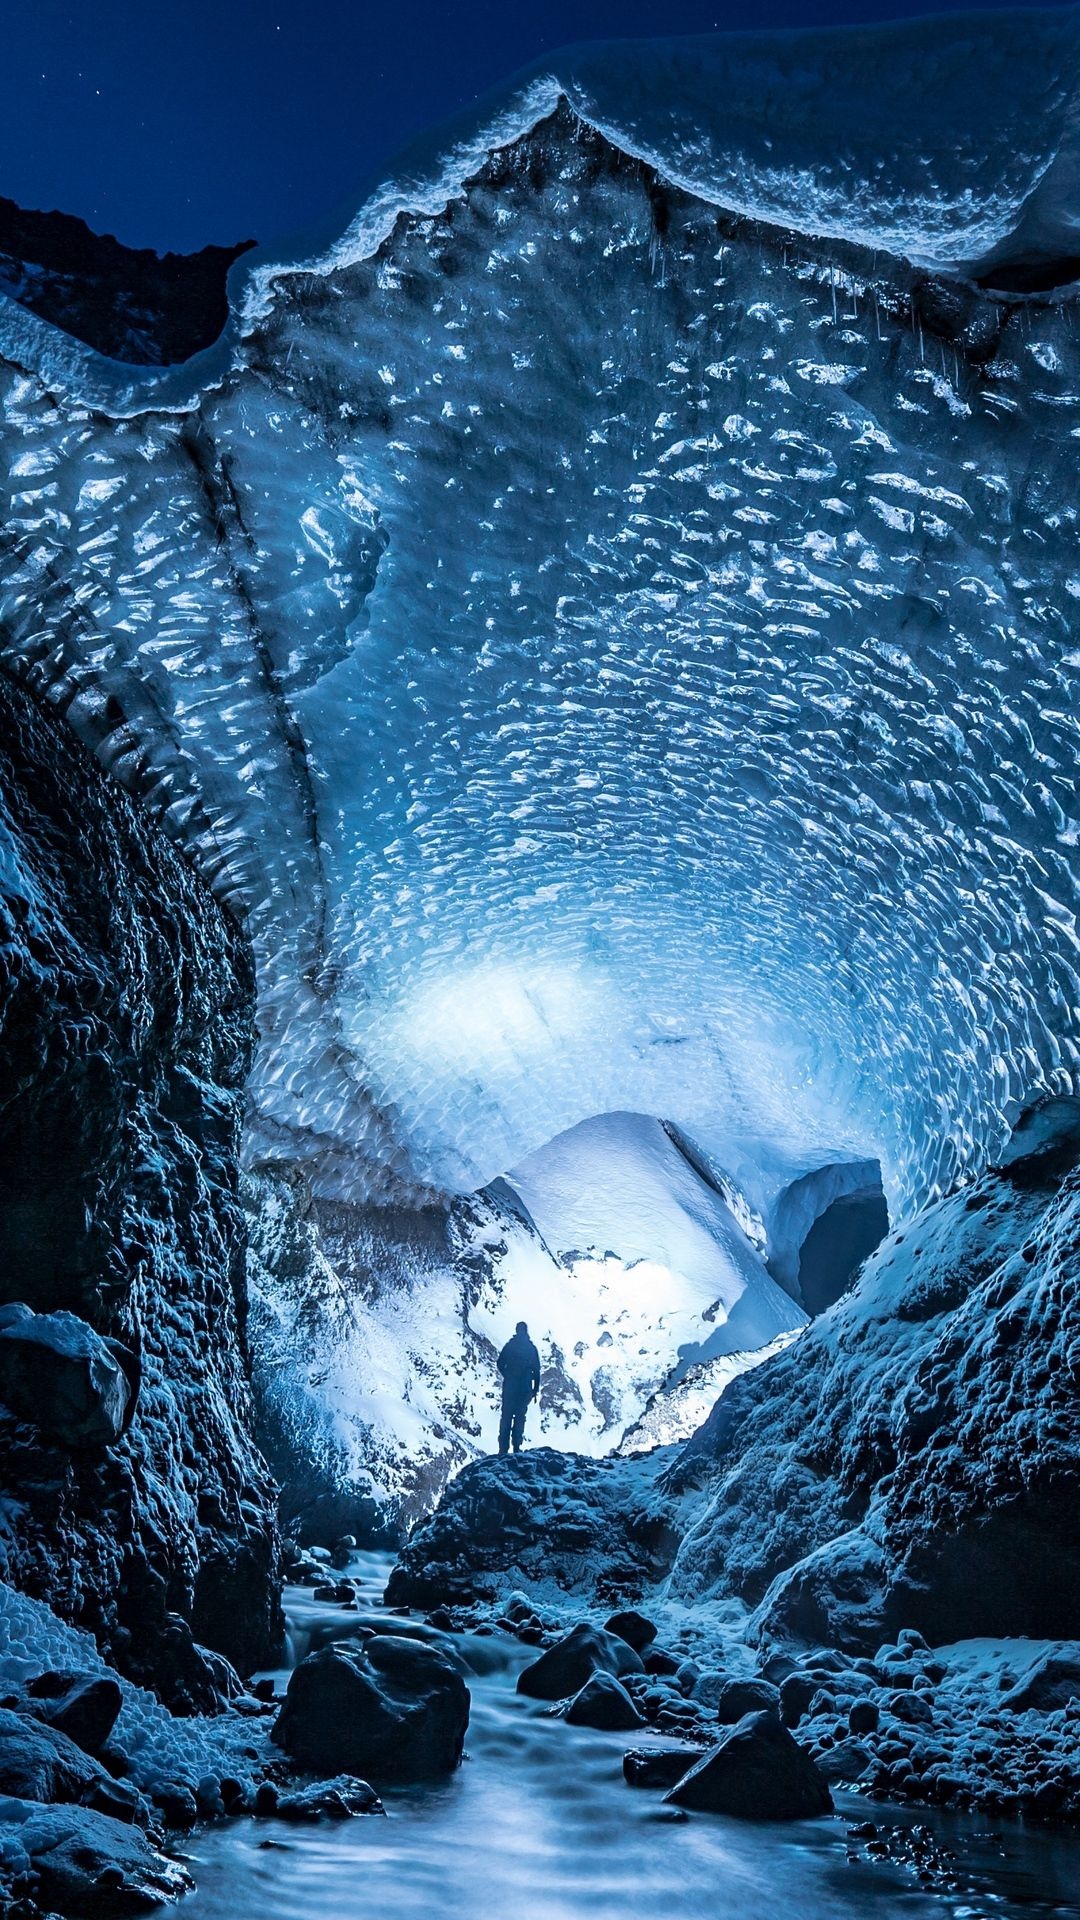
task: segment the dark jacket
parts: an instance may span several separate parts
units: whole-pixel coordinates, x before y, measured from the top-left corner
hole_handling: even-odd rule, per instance
[[[526,1403],[539,1389],[541,1373],[537,1348],[529,1337],[515,1334],[504,1347],[498,1357],[497,1366],[503,1381],[503,1400],[519,1400]]]

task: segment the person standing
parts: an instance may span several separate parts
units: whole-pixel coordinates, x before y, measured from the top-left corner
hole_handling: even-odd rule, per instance
[[[527,1324],[523,1321],[518,1323],[514,1334],[499,1354],[497,1364],[502,1381],[502,1407],[499,1438],[499,1456],[506,1456],[512,1446],[514,1453],[520,1452],[523,1442],[525,1418],[530,1403],[538,1397],[541,1376],[539,1354],[529,1335]]]

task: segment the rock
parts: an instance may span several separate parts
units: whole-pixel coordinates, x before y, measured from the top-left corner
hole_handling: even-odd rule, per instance
[[[1043,1712],[1054,1711],[1068,1705],[1070,1701],[1080,1701],[1080,1647],[1074,1645],[1050,1651],[1037,1659],[1002,1696],[1001,1704],[1013,1712],[1019,1713],[1034,1709]]]
[[[730,1679],[721,1690],[716,1702],[717,1717],[722,1724],[733,1725],[747,1714],[767,1711],[779,1717],[781,1705],[780,1689],[765,1679]]]
[[[649,1649],[644,1657],[645,1672],[658,1677],[673,1677],[679,1670],[683,1663],[681,1658],[668,1650],[654,1646]]]
[[[854,1738],[847,1738],[817,1755],[816,1764],[828,1782],[840,1784],[852,1784],[858,1782],[866,1773],[872,1759],[868,1746]]]
[[[36,1313],[22,1302],[0,1307],[0,1397],[16,1415],[67,1449],[101,1448],[113,1445],[122,1435],[131,1394],[127,1377],[106,1341],[84,1321],[69,1312]]]
[[[133,1787],[115,1779],[94,1759],[56,1728],[44,1724],[32,1717],[0,1708],[0,1796],[46,1803],[70,1803],[89,1807],[128,1824],[145,1812],[141,1797]]]
[[[283,1819],[298,1822],[312,1822],[324,1819],[342,1819],[357,1815],[384,1814],[385,1810],[379,1797],[366,1781],[347,1774],[341,1774],[334,1778],[294,1792],[277,1793],[272,1807],[268,1809],[265,1800],[261,1808],[256,1798],[256,1812],[264,1812],[268,1810]]]
[[[4,1809],[5,1823],[16,1817],[13,1833],[28,1854],[35,1882],[33,1890],[37,1907],[46,1912],[75,1916],[78,1920],[121,1920],[125,1916],[143,1912],[190,1890],[194,1883],[185,1868],[156,1851],[140,1831],[83,1806],[41,1807],[9,1803]]]
[[[376,1634],[362,1646],[334,1644],[308,1656],[294,1671],[271,1737],[301,1765],[324,1775],[348,1774],[382,1783],[426,1779],[450,1772],[460,1763],[471,1700],[464,1680],[441,1650],[412,1638]]]
[[[679,1665],[674,1676],[676,1684],[681,1692],[687,1696],[691,1695],[700,1677],[701,1670],[693,1659],[684,1659]]]
[[[609,1731],[630,1731],[643,1727],[646,1723],[628,1693],[614,1676],[604,1671],[593,1674],[575,1696],[566,1710],[564,1717],[569,1724]]]
[[[797,1670],[788,1676],[779,1686],[780,1716],[783,1724],[789,1728],[797,1726],[807,1711],[811,1702],[820,1690],[821,1682],[819,1677]]]
[[[792,1820],[819,1816],[832,1810],[832,1797],[824,1775],[771,1712],[755,1712],[740,1721],[667,1793],[666,1800],[691,1810],[717,1812],[754,1820]]]
[[[108,1740],[122,1707],[123,1697],[119,1683],[107,1674],[47,1672],[30,1681],[27,1688],[35,1716],[62,1732],[85,1752],[97,1757]]]
[[[880,1722],[880,1709],[876,1702],[870,1699],[858,1699],[852,1703],[848,1715],[848,1725],[852,1734],[859,1735],[875,1731]]]
[[[177,1783],[154,1789],[154,1801],[167,1827],[189,1832],[195,1825],[199,1816],[199,1810],[195,1796],[187,1786]]]
[[[732,1676],[722,1670],[706,1669],[701,1672],[694,1684],[691,1696],[693,1701],[703,1707],[715,1710],[723,1692],[731,1684]]]
[[[636,1609],[625,1609],[612,1614],[605,1623],[605,1631],[615,1635],[623,1640],[636,1652],[641,1655],[655,1642],[658,1631],[654,1623]]]
[[[684,1778],[695,1757],[687,1748],[644,1748],[628,1750],[623,1759],[623,1774],[628,1784],[635,1787],[666,1791]]]
[[[933,1722],[933,1706],[924,1693],[905,1690],[894,1692],[890,1695],[887,1704],[890,1712],[899,1720],[910,1725],[927,1725]]]
[[[761,1676],[779,1688],[786,1679],[798,1671],[797,1662],[787,1655],[776,1651],[762,1665]]]
[[[668,1572],[678,1541],[674,1510],[658,1497],[650,1479],[643,1480],[640,1462],[611,1456],[598,1461],[540,1446],[508,1459],[481,1459],[468,1464],[448,1485],[436,1510],[410,1533],[385,1588],[387,1603],[419,1607],[500,1602],[523,1584],[553,1583],[579,1595],[583,1605],[611,1605],[614,1592],[632,1597]]]
[[[593,1674],[605,1672],[617,1678],[629,1673],[644,1672],[644,1665],[639,1655],[617,1636],[583,1622],[522,1671],[517,1680],[517,1691],[528,1697],[553,1701],[578,1693]]]
[[[331,1603],[341,1606],[352,1606],[355,1602],[355,1587],[351,1581],[326,1582],[321,1580],[312,1588],[312,1596],[314,1600]]]

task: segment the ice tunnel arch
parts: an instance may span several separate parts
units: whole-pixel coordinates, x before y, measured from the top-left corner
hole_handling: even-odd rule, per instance
[[[141,392],[94,360],[5,305],[3,399],[7,494],[0,591],[6,657],[65,708],[110,765],[158,807],[247,916],[259,961],[261,1046],[253,1088],[253,1151],[305,1160],[328,1185],[469,1190],[590,1112],[659,1111],[733,1158],[808,1149],[880,1157],[894,1204],[910,1207],[995,1148],[1015,1111],[1039,1090],[1074,1091],[1077,1077],[1075,467],[1080,381],[1072,301],[1006,299],[916,273],[898,254],[946,265],[1006,246],[1052,160],[1058,181],[1071,151],[1038,77],[1071,29],[1043,24],[1023,52],[1011,24],[987,39],[998,80],[1035,61],[1028,148],[967,119],[958,152],[981,154],[982,212],[889,128],[890,153],[919,167],[903,194],[906,239],[871,193],[848,211],[829,167],[773,178],[772,225],[724,210],[708,140],[667,167],[570,110],[585,80],[497,118],[452,186],[386,189],[370,222],[306,262],[256,272],[226,355]]]

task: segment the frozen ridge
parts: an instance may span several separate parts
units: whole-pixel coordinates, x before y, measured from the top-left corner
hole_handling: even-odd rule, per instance
[[[772,1169],[880,1157],[894,1212],[925,1200],[987,1157],[1024,1100],[1077,1083],[1076,466],[1080,378],[1072,296],[983,290],[1068,280],[1074,266],[1077,12],[1052,10],[859,31],[571,51],[414,152],[358,213],[290,258],[235,269],[233,329],[219,347],[163,377],[111,366],[7,302],[0,321],[4,525],[0,595],[6,659],[62,707],[115,773],[158,810],[251,928],[261,985],[251,1153],[306,1162],[323,1191],[418,1195],[477,1188],[591,1114],[664,1114],[747,1191],[769,1188]]]

